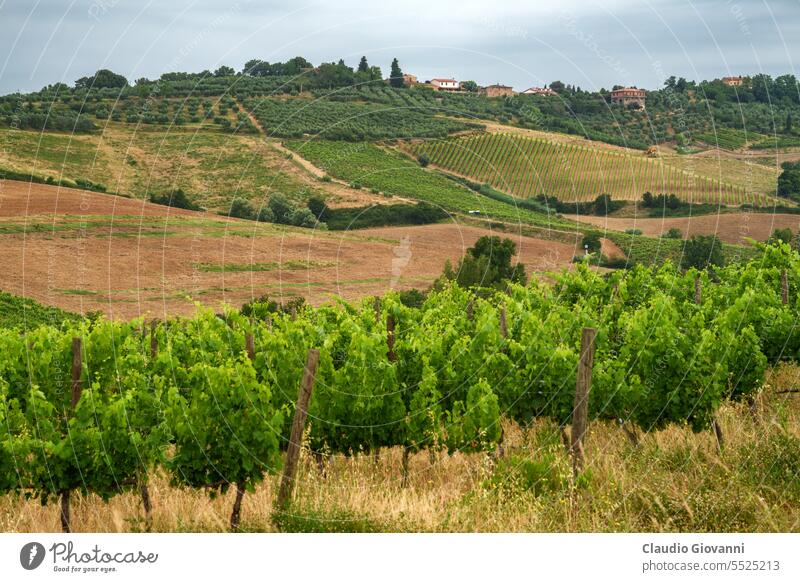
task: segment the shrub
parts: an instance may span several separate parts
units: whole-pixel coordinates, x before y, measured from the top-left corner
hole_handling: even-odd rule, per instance
[[[700,270],[724,265],[723,243],[714,235],[695,235],[685,244],[684,251],[681,261],[681,267],[684,269],[695,268]]]
[[[409,289],[411,290],[400,291],[399,298],[400,302],[405,306],[411,308],[420,308],[426,300],[427,293],[418,289]]]
[[[325,215],[328,209],[324,199],[320,196],[314,196],[310,197],[307,203],[307,207],[315,217],[319,220],[324,220]]]
[[[151,194],[150,199],[152,203],[168,206],[170,207],[191,210],[202,210],[199,206],[193,203],[182,189],[177,189],[170,192],[162,194]]]
[[[618,210],[625,205],[625,201],[614,201],[609,194],[602,194],[597,197],[593,203],[594,215],[603,216],[609,214]]]
[[[522,263],[512,264],[512,259],[517,250],[516,243],[509,239],[502,239],[497,236],[483,236],[477,240],[473,247],[469,248],[454,271],[448,260],[442,278],[455,281],[462,287],[503,287],[508,283],[514,283],[525,284],[527,279]]]
[[[257,222],[271,222],[269,223],[275,222],[275,218],[274,214],[270,208],[267,206],[260,209],[256,218]]]
[[[775,229],[772,234],[769,238],[767,242],[774,243],[779,241],[787,244],[791,244],[793,238],[793,234],[791,228],[787,228],[783,229]]]
[[[271,195],[269,199],[268,205],[274,216],[274,221],[283,224],[291,224],[290,218],[295,209],[289,200],[282,194],[275,192]]]
[[[417,159],[419,164],[423,168],[428,166],[430,162],[430,157],[424,152],[419,155]]]
[[[256,218],[252,205],[247,200],[240,198],[235,198],[231,205],[228,215],[232,217],[237,218],[252,220]]]
[[[289,216],[289,223],[295,226],[310,228],[313,228],[317,222],[316,218],[308,208],[295,208]]]
[[[595,253],[601,251],[601,238],[600,234],[596,233],[589,233],[584,236],[582,240],[582,247],[590,253]]]

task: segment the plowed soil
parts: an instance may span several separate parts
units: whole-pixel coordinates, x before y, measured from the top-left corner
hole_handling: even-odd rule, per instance
[[[77,312],[102,311],[112,318],[155,317],[193,313],[196,301],[218,310],[223,303],[237,306],[264,293],[281,301],[299,295],[314,304],[325,303],[335,294],[351,300],[393,289],[425,288],[440,274],[447,259],[455,265],[468,247],[490,230],[455,224],[386,228],[349,232],[326,232],[276,226],[175,209],[108,195],[43,185],[5,181],[0,190],[0,264],[4,265],[0,286],[2,290]],[[519,257],[529,272],[558,270],[570,266],[574,245],[504,234],[518,242]]]

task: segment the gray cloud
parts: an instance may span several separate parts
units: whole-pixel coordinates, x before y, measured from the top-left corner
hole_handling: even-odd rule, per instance
[[[520,89],[558,79],[587,88],[609,87],[620,82],[652,88],[660,85],[669,73],[695,79],[742,73],[796,73],[792,55],[800,54],[800,3],[796,0],[596,0],[592,1],[562,0],[555,6],[500,0],[490,3],[472,0],[404,0],[386,4],[357,0],[327,2],[176,0],[41,0],[37,3],[20,0],[0,0],[0,92],[33,90],[56,81],[71,82],[104,66],[134,79],[143,76],[152,78],[171,68],[193,72],[226,64],[239,68],[248,59],[284,60],[300,53],[313,62],[342,58],[354,65],[361,53],[387,70],[392,57],[397,56],[404,69],[425,78],[450,75],[483,83],[505,82]]]

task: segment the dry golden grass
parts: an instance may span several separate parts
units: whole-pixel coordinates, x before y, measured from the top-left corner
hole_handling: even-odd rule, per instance
[[[592,423],[587,438],[587,469],[577,484],[572,481],[569,460],[561,444],[558,427],[543,421],[526,430],[506,425],[506,457],[494,463],[486,454],[439,454],[432,460],[425,451],[411,457],[409,486],[401,487],[401,449],[383,451],[377,464],[370,454],[347,459],[339,455],[329,460],[323,476],[309,455],[304,455],[292,509],[280,521],[283,531],[439,531],[480,532],[737,531],[800,531],[800,395],[777,394],[777,390],[798,386],[799,367],[783,366],[770,373],[755,414],[746,405],[727,405],[717,414],[726,438],[721,454],[712,433],[693,434],[686,428],[676,427],[643,436],[636,448],[614,423]],[[167,476],[160,472],[152,477],[153,531],[226,532],[234,493],[211,500],[203,492],[169,487]],[[73,496],[73,526],[75,531],[110,532],[142,531],[144,524],[140,498],[129,492],[105,503],[94,497]],[[7,532],[60,531],[58,508],[6,495],[0,502],[0,530]],[[246,531],[276,531],[271,510],[279,477],[273,476],[243,499],[242,529]]]

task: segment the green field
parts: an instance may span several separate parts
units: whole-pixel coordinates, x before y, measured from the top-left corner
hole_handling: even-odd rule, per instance
[[[369,143],[351,144],[343,142],[318,140],[304,141],[287,141],[287,146],[333,176],[349,182],[354,186],[368,188],[396,196],[424,201],[440,207],[451,212],[465,213],[476,210],[483,216],[513,222],[575,230],[575,224],[549,217],[545,214],[524,209],[483,196],[459,184],[436,171],[422,168],[419,164],[398,153]]]
[[[567,201],[589,201],[604,193],[609,193],[614,199],[639,200],[644,192],[675,194],[683,200],[695,203],[718,203],[736,205],[748,202],[757,205],[767,204],[770,199],[764,194],[747,192],[745,188],[703,175],[697,175],[639,154],[631,155],[611,149],[554,141],[543,138],[498,133],[476,135],[442,140],[413,142],[407,149],[414,155],[427,154],[432,164],[478,181],[488,183],[498,189],[524,199],[543,194],[554,196]]]
[[[761,134],[735,129],[721,127],[714,128],[710,131],[693,135],[694,140],[703,142],[709,145],[723,149],[732,150],[743,148],[749,146],[755,147],[767,137]]]
[[[53,307],[45,306],[31,299],[21,297],[0,291],[0,328],[13,328],[30,329],[45,325],[58,326],[64,321],[77,322],[81,316]]]
[[[444,137],[453,132],[480,127],[475,124],[437,116],[431,111],[419,110],[409,106],[401,107],[323,100],[299,99],[262,99],[245,100],[245,106],[253,111],[268,135],[280,137],[301,137],[306,134],[315,135],[329,139],[341,139],[352,141],[394,138],[421,137]]]

